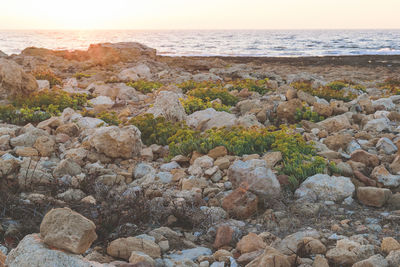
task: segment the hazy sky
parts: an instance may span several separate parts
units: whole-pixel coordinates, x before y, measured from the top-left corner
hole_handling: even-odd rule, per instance
[[[139,0],[2,0],[0,6],[0,29],[282,29],[331,28],[400,28],[400,0]]]

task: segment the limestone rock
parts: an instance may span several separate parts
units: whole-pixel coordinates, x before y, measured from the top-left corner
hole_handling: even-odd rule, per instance
[[[142,252],[148,255],[152,258],[159,258],[161,255],[161,251],[159,246],[151,240],[135,237],[130,237],[126,238],[120,238],[115,240],[111,242],[107,248],[107,253],[111,256],[124,259],[129,260],[133,251],[137,251]]]
[[[152,108],[151,108],[146,112],[152,114],[156,117],[162,116],[169,120],[176,122],[177,121],[182,121],[186,119],[186,114],[184,109],[179,99],[179,95],[173,92],[169,91],[161,91],[157,97],[154,104]]]
[[[83,216],[67,208],[59,208],[57,209],[53,209],[45,215],[40,227],[40,233],[43,240],[47,245],[66,250],[77,254],[81,254],[85,252],[97,238],[95,230],[96,227],[94,223]]]
[[[142,143],[141,140],[141,133],[135,126],[131,125],[120,128],[116,126],[104,127],[96,129],[94,133],[90,136],[89,141],[92,147],[93,147],[98,151],[96,152],[102,153],[109,157],[114,158],[122,158],[129,159],[135,156],[140,155]]]
[[[229,128],[234,126],[236,121],[235,115],[226,112],[222,112],[216,111],[212,108],[207,109],[195,112],[186,117],[186,121],[187,125],[195,128],[199,130],[205,130],[210,129],[214,127],[227,127]]]
[[[390,198],[392,194],[390,190],[388,189],[379,188],[373,187],[358,187],[357,190],[357,197],[359,201],[365,205],[369,206],[378,207],[382,207]]]

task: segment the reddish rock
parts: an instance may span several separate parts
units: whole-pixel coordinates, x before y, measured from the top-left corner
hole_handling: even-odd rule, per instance
[[[256,195],[244,189],[239,187],[231,193],[224,198],[222,202],[222,207],[231,215],[235,217],[243,219],[248,218],[254,214],[257,210],[258,199]]]
[[[282,186],[289,185],[290,181],[289,180],[289,176],[284,174],[280,175],[278,175],[277,178],[279,182]]]
[[[240,251],[242,254],[257,251],[263,249],[267,246],[263,239],[256,234],[254,233],[249,233],[249,234],[243,237],[237,244],[236,249]]]
[[[331,116],[333,112],[333,108],[329,105],[321,103],[315,102],[313,105],[314,109],[312,110],[316,112],[320,115],[325,117],[329,117]]]
[[[224,246],[228,246],[232,243],[233,239],[233,235],[234,231],[233,230],[230,226],[226,225],[222,225],[224,226],[220,226],[217,230],[216,237],[213,245],[214,247],[214,248],[218,249]]]
[[[227,155],[227,153],[228,153],[226,148],[224,147],[226,146],[219,146],[209,151],[207,155],[215,160],[216,159],[220,157],[223,157]]]
[[[378,157],[363,150],[355,150],[351,155],[351,160],[356,162],[360,162],[364,164],[368,167],[374,167],[378,166],[380,161]]]
[[[363,183],[368,186],[374,186],[375,188],[376,184],[376,181],[372,179],[369,178],[363,174],[359,171],[358,170],[354,170],[353,172],[356,178]]]

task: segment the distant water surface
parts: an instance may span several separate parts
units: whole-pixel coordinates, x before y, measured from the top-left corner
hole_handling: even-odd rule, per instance
[[[180,56],[289,56],[295,57],[304,56],[347,55],[387,55],[400,54],[400,30],[165,30],[161,31],[153,30],[116,30],[108,31],[104,30],[86,31],[46,30],[14,31],[0,31],[0,50],[8,54],[19,53],[25,48],[32,46],[60,50],[87,49],[91,43],[110,42],[139,42],[157,49],[159,55]]]

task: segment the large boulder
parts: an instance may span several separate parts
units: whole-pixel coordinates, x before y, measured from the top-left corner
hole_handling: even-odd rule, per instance
[[[277,109],[277,117],[282,120],[285,120],[291,123],[295,122],[295,118],[296,110],[302,108],[302,103],[300,99],[292,99],[286,102],[282,102],[281,105],[280,103]]]
[[[235,115],[223,111],[219,112],[212,108],[209,108],[204,110],[198,111],[193,113],[186,118],[186,122],[188,126],[193,127],[199,130],[205,130],[210,129],[214,127],[229,127],[227,128],[233,127],[236,123],[236,119]]]
[[[392,194],[390,190],[388,189],[373,187],[358,187],[357,190],[357,197],[359,201],[365,205],[369,206],[378,207],[382,207],[390,198]]]
[[[104,127],[96,129],[93,134],[89,137],[89,141],[92,147],[93,147],[100,153],[102,153],[109,157],[114,158],[120,158],[129,159],[140,154],[142,144],[141,139],[141,134],[139,130],[133,125],[129,125],[122,128],[116,126]]]
[[[109,43],[91,44],[87,52],[88,56],[92,62],[102,65],[114,64],[118,62],[131,62],[139,59],[145,57],[155,59],[156,55],[156,50],[139,43],[135,42],[122,42],[118,43]]]
[[[115,265],[103,264],[95,262],[88,261],[81,256],[67,253],[47,247],[41,238],[39,234],[32,234],[24,237],[17,247],[8,254],[6,262],[6,266],[11,267],[56,267],[65,267],[69,266],[80,267],[111,267]]]
[[[96,226],[93,222],[76,212],[75,212],[68,208],[56,208],[58,209],[53,209],[45,215],[40,227],[40,233],[43,240],[47,245],[72,252],[72,253],[81,254],[85,252],[97,238],[95,230]]]
[[[186,118],[186,114],[184,109],[179,99],[179,95],[173,92],[169,91],[161,91],[157,97],[153,106],[147,112],[152,114],[156,117],[162,116],[169,120],[174,121],[181,121]]]
[[[298,198],[306,198],[312,200],[316,200],[341,201],[350,196],[354,193],[355,189],[354,185],[348,177],[338,176],[331,176],[324,174],[317,174],[307,178],[295,192],[295,196]]]
[[[38,89],[38,85],[35,78],[31,75],[24,72],[22,68],[18,64],[13,61],[5,59],[0,57],[0,100],[5,100],[11,97],[26,95],[33,92]]]
[[[279,197],[281,191],[280,184],[275,175],[270,168],[269,169],[265,160],[252,159],[244,162],[240,160],[234,162],[230,167],[228,171],[228,176],[235,189],[241,187],[247,189],[256,195],[261,199],[266,199]]]
[[[316,124],[323,127],[324,128],[329,132],[335,132],[345,129],[351,128],[351,125],[349,120],[345,113],[344,114],[332,117],[331,117],[322,121]]]

